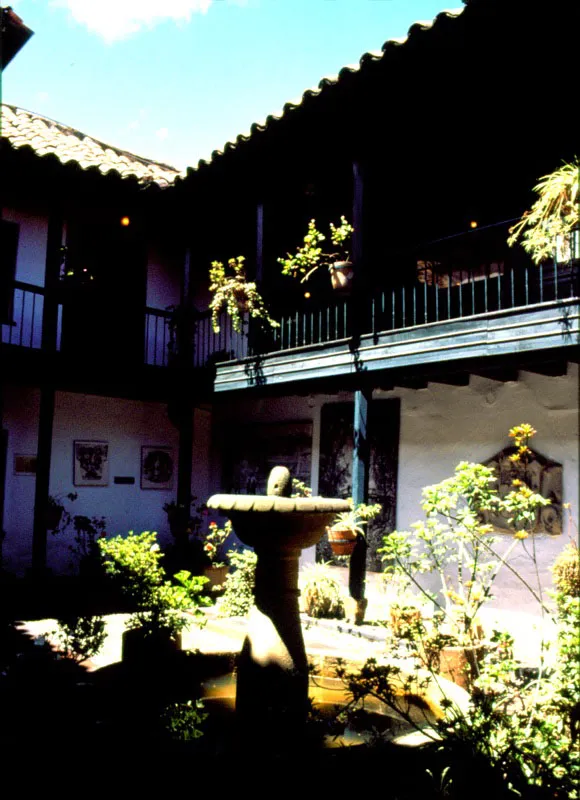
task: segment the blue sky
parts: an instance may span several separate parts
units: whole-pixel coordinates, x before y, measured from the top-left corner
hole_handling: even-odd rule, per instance
[[[433,18],[442,8],[462,6],[460,0],[445,4],[444,0],[0,0],[4,6],[9,4],[36,33],[3,74],[3,101],[46,115],[118,147],[180,167],[193,165],[270,113],[276,112],[322,78],[357,60],[364,51],[380,49],[385,39],[404,36],[413,21]]]

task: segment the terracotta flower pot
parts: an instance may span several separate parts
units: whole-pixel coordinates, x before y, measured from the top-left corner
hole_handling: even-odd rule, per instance
[[[448,679],[467,690],[471,687],[473,681],[479,674],[479,666],[486,652],[486,647],[482,644],[469,646],[447,646],[442,648],[439,658],[439,674],[443,677]]]
[[[329,266],[329,270],[332,288],[336,291],[341,291],[345,292],[350,290],[353,277],[353,264],[349,261],[339,261]]]
[[[334,555],[351,555],[354,549],[357,539],[357,533],[348,528],[343,528],[339,526],[327,527],[327,534],[331,549]]]
[[[219,590],[225,582],[229,569],[228,565],[220,566],[214,566],[204,567],[203,575],[209,579],[209,583],[205,585],[204,590],[214,592]]]

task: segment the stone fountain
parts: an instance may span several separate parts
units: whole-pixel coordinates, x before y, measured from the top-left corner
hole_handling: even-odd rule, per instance
[[[253,548],[257,556],[255,584],[255,604],[249,615],[247,633],[240,656],[237,677],[236,714],[241,730],[248,733],[248,740],[263,746],[273,742],[291,742],[300,736],[308,711],[308,666],[299,613],[298,569],[301,550],[317,543],[338,512],[350,510],[349,501],[321,498],[290,498],[292,482],[289,471],[283,467],[275,467],[270,473],[266,495],[213,495],[206,506],[229,516],[239,540]]]

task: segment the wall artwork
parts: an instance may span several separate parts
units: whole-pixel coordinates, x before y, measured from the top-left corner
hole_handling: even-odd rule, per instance
[[[165,490],[172,489],[174,484],[174,453],[173,448],[166,446],[143,446],[141,449],[141,489],[160,489]]]
[[[74,464],[73,482],[75,486],[85,487],[92,486],[100,487],[107,486],[109,481],[109,463],[108,459],[109,451],[108,442],[99,441],[75,440],[73,444]]]
[[[509,459],[518,449],[509,446],[484,463],[495,471],[497,478],[496,487],[501,498],[505,497],[513,488],[512,481],[517,478],[523,480],[531,490],[550,500],[550,505],[538,508],[532,528],[532,532],[559,535],[562,531],[563,468],[561,464],[546,458],[534,451],[528,456],[524,472]],[[512,532],[514,528],[510,525],[507,517],[487,511],[481,514],[483,521],[487,524],[491,524],[497,532]]]
[[[14,454],[14,475],[29,476],[35,476],[37,471],[37,455],[22,455]]]

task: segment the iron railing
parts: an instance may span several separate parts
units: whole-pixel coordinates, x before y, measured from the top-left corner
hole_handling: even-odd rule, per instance
[[[487,264],[476,270],[448,270],[444,272],[425,262],[414,280],[374,292],[356,305],[351,299],[341,299],[326,306],[297,311],[279,318],[280,327],[273,329],[271,333],[257,330],[258,326],[248,322],[249,353],[283,351],[299,347],[337,341],[357,335],[377,335],[381,332],[416,327],[420,325],[470,317],[497,311],[516,309],[578,296],[578,260],[565,263],[535,266],[530,264],[518,269],[504,266],[500,263]]]
[[[44,288],[19,281],[15,281],[11,300],[6,319],[1,325],[1,343],[29,348],[38,349],[42,346],[42,332],[44,301]]]
[[[191,323],[193,332],[193,346],[191,350],[191,365],[195,368],[204,368],[221,361],[242,359],[248,355],[248,337],[246,332],[236,332],[233,327],[231,317],[224,313],[220,317],[219,331],[213,331],[210,311],[206,312],[193,312]],[[173,311],[147,308],[145,324],[145,364],[157,366],[167,366],[176,362],[178,346],[176,326],[173,321]]]

